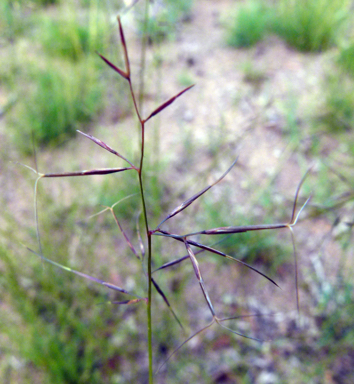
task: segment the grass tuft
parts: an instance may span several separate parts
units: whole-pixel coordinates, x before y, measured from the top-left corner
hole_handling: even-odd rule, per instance
[[[354,80],[344,74],[338,73],[334,73],[329,76],[326,81],[326,88],[325,111],[321,120],[330,132],[340,132],[353,130],[354,126]]]
[[[250,47],[262,40],[266,32],[268,21],[268,8],[263,2],[257,1],[252,1],[241,5],[237,12],[235,19],[229,28],[227,38],[227,43],[232,46],[239,48],[244,47]]]
[[[108,31],[107,22],[102,16],[100,12],[89,12],[83,20],[78,20],[74,13],[64,9],[59,18],[55,20],[47,17],[43,18],[40,30],[40,38],[45,51],[52,56],[58,56],[76,61],[81,59],[87,54],[105,50],[107,45],[107,41]]]
[[[75,133],[82,123],[91,121],[102,107],[102,93],[101,88],[97,81],[97,73],[94,67],[90,66],[90,62],[73,65],[64,64],[59,67],[44,68],[44,70],[36,69],[31,74],[32,87],[27,91],[27,96],[17,104],[12,117],[15,127],[15,139],[21,149],[25,151],[28,146],[28,140],[32,131],[40,144],[59,144]]]
[[[326,50],[335,44],[339,33],[348,15],[348,10],[349,0],[280,0],[276,7],[276,12],[272,22],[272,30],[286,41],[290,45],[301,51],[312,52],[317,52]]]
[[[265,35],[271,32],[275,33],[293,47],[301,51],[310,52],[317,52],[325,50],[336,44],[339,35],[343,28],[348,17],[350,0],[279,0],[273,4],[267,4],[264,2],[253,0],[241,5],[228,32],[227,39],[228,44],[237,48],[246,47],[251,47],[263,39]]]
[[[349,46],[341,50],[341,51],[338,58],[338,64],[352,77],[354,77],[354,42],[351,42]]]

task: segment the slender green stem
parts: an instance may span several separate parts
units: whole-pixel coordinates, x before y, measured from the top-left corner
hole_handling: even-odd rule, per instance
[[[139,121],[141,122],[141,155],[139,169],[139,176],[141,183],[141,189],[143,192],[142,181],[142,173],[144,156],[145,142],[145,124],[143,121]],[[146,219],[146,223],[147,225],[147,221],[145,213],[147,213],[144,211],[145,219]],[[148,228],[147,229],[148,231]]]
[[[151,236],[149,233],[148,240],[148,301],[147,308],[148,330],[148,340],[149,362],[149,384],[153,384],[153,375],[152,342],[152,305],[151,301],[152,297],[152,277],[151,279],[152,274],[151,259],[152,251],[151,253],[152,248],[151,247]]]
[[[145,83],[144,79],[146,63],[146,52],[148,37],[149,10],[149,0],[145,0],[145,8],[144,19],[143,32],[141,52],[140,64],[140,68],[139,91],[138,95],[139,103],[139,108],[143,114],[143,107],[144,93]]]
[[[140,163],[138,171],[139,183],[141,195],[145,228],[148,242],[148,274],[147,272],[148,280],[148,291],[147,314],[148,349],[149,363],[149,384],[153,384],[153,366],[152,343],[152,268],[151,264],[152,256],[152,247],[151,234],[149,229],[144,191],[142,178],[144,158],[145,140],[145,122],[142,118],[143,112],[144,80],[146,56],[148,19],[149,17],[149,1],[146,0],[145,5],[144,28],[141,55],[140,76],[138,97],[138,101],[137,103],[130,76],[129,74],[128,78],[129,86],[134,106],[141,128],[141,148]]]
[[[128,80],[133,102],[136,113],[139,120],[140,124],[142,124],[142,119],[139,110],[136,100],[135,95],[132,84],[130,77]],[[142,142],[142,146],[143,148],[143,144]]]
[[[144,88],[145,84],[144,80],[145,75],[146,59],[146,52],[148,37],[149,7],[149,0],[145,0],[144,29],[142,41],[140,68],[139,90],[138,95],[138,102],[139,108],[138,108],[132,88],[131,83],[130,84],[135,106],[141,125],[142,132],[141,151],[141,155],[139,171],[139,179],[142,201],[145,225],[148,242],[148,299],[147,308],[148,342],[149,366],[149,384],[153,384],[153,375],[152,352],[152,317],[151,315],[152,311],[151,307],[152,291],[152,271],[151,262],[152,256],[151,235],[149,230],[143,186],[142,179],[142,175],[144,152],[144,140],[145,134],[144,123],[138,111],[139,109],[141,114],[143,114]]]
[[[152,317],[151,313],[152,313],[151,309],[152,287],[152,276],[151,257],[152,253],[151,240],[151,235],[149,231],[147,216],[145,200],[141,172],[139,174],[139,180],[143,209],[144,216],[144,220],[148,242],[148,291],[147,314],[147,320],[148,342],[149,368],[149,383],[152,384],[153,382],[153,375],[152,354]]]
[[[141,129],[142,133],[141,142],[141,155],[139,171],[139,183],[141,194],[143,210],[145,228],[148,241],[148,291],[147,314],[147,320],[148,342],[149,368],[149,384],[153,384],[153,380],[152,343],[152,310],[151,306],[152,292],[152,268],[151,264],[152,256],[152,248],[151,235],[148,223],[146,205],[145,201],[143,183],[142,179],[143,161],[144,157],[145,137],[145,130],[144,123],[145,122],[141,121]]]

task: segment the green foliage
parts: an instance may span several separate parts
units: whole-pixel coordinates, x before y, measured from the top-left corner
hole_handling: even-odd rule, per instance
[[[6,84],[8,92],[9,106],[13,104],[12,100],[18,100],[8,115],[8,125],[14,128],[11,133],[19,149],[28,154],[28,139],[33,131],[40,144],[60,144],[76,131],[82,124],[92,121],[104,105],[104,88],[109,92],[113,83],[107,79],[107,83],[97,81],[99,66],[103,67],[96,55],[91,55],[96,50],[105,51],[107,46],[109,33],[109,25],[102,11],[97,9],[97,3],[90,2],[90,8],[80,13],[72,5],[57,9],[57,15],[55,19],[37,11],[35,6],[32,11],[31,19],[37,18],[39,22],[33,25],[31,31],[41,43],[44,50],[39,53],[37,47],[31,46],[30,52],[24,44],[20,50],[17,45],[8,49],[0,75],[2,81]],[[8,32],[15,36],[17,26],[26,25],[26,17],[23,22],[14,16],[24,11],[22,3],[5,3],[5,16],[14,18]],[[119,113],[124,113],[126,103],[119,103]],[[34,58],[40,55],[40,62]],[[117,102],[116,97],[111,99]],[[108,102],[107,108],[111,106]]]
[[[39,34],[40,39],[46,52],[53,56],[61,56],[75,61],[83,58],[83,56],[96,51],[104,51],[107,44],[108,28],[107,22],[98,10],[91,10],[80,23],[75,14],[68,9],[63,11],[59,18],[55,20],[47,17],[43,19]]]
[[[51,5],[56,5],[60,4],[61,0],[30,0],[29,3],[33,6],[38,6],[43,7]],[[20,0],[20,1],[24,2],[27,0]]]
[[[177,27],[180,22],[189,18],[193,4],[193,1],[189,0],[166,0],[161,4],[151,4],[149,12],[150,17],[149,18],[147,28],[147,34],[151,43],[159,43],[167,38],[171,39],[175,38]],[[142,14],[138,19],[138,29],[142,35],[144,32],[144,18]]]
[[[130,195],[133,195],[117,206],[116,211],[119,212],[119,216],[123,219],[130,219],[136,215],[139,209],[140,197],[138,194],[139,190],[137,186],[134,183],[136,176],[133,172],[126,172],[120,176],[119,174],[120,187],[116,189],[117,181],[117,176],[112,174],[112,177],[106,177],[99,186],[97,191],[95,204],[105,206],[110,206]],[[131,225],[133,229],[135,225],[133,221]]]
[[[190,16],[193,5],[193,0],[165,0],[166,6],[171,12],[176,14],[175,18],[178,19],[185,19],[189,17]]]
[[[22,34],[26,29],[29,23],[29,18],[24,16],[24,10],[22,5],[18,2],[13,1],[9,0],[2,0],[0,3],[0,36],[1,36],[13,41],[16,37]]]
[[[352,42],[349,46],[341,50],[341,51],[338,58],[338,62],[341,67],[350,75],[354,78],[354,42]]]
[[[113,374],[110,362],[118,352],[107,340],[107,335],[115,331],[111,325],[114,316],[114,327],[119,326],[119,322],[111,306],[100,305],[108,300],[106,291],[93,286],[88,289],[87,283],[63,271],[57,271],[52,267],[41,263],[40,259],[26,256],[25,260],[18,255],[0,248],[1,273],[0,282],[2,297],[12,308],[2,309],[0,328],[1,334],[9,337],[8,347],[12,354],[31,363],[40,371],[45,372],[48,382],[55,384],[80,383],[101,383]],[[72,232],[68,230],[61,233],[52,246],[52,251],[57,259],[68,262],[69,245]],[[49,237],[52,227],[50,223],[43,232],[45,239]],[[93,260],[91,251],[86,249],[85,258]],[[46,251],[51,252],[50,247]]]
[[[228,44],[235,47],[249,47],[254,45],[261,40],[265,36],[269,16],[268,13],[268,9],[264,3],[259,1],[251,1],[240,6],[232,25],[229,27],[227,39]]]
[[[68,65],[62,62],[60,67],[54,66],[42,70],[38,68],[33,70],[31,74],[32,87],[14,109],[12,118],[16,129],[15,138],[21,149],[28,148],[28,139],[33,131],[37,140],[41,144],[58,144],[69,136],[74,134],[80,123],[87,122],[93,119],[102,106],[102,97],[101,88],[97,81],[97,73],[95,68],[90,61],[82,64]]]
[[[227,40],[229,45],[237,47],[248,47],[252,46],[262,39],[266,33],[271,31],[275,33],[285,40],[290,45],[301,51],[322,51],[329,48],[336,43],[338,35],[342,28],[348,16],[348,12],[349,0],[279,0],[273,5],[268,5],[256,0],[242,4],[239,8],[232,26],[229,28]]]
[[[267,75],[265,71],[254,66],[251,61],[247,61],[243,66],[244,78],[245,81],[253,85],[257,89],[260,87],[267,78]]]
[[[184,70],[180,72],[177,79],[179,83],[182,87],[186,87],[190,85],[195,83],[195,80],[190,72],[186,70]]]
[[[329,130],[333,132],[342,132],[345,130],[352,130],[354,126],[354,80],[340,73],[329,75],[325,84],[326,89],[325,112],[322,121]]]
[[[58,0],[33,0],[29,1],[23,0],[2,0],[0,3],[0,36],[8,39],[13,40],[20,35],[24,33],[28,26],[31,22],[31,14],[33,10],[39,7],[47,5],[55,4],[59,2]]]
[[[323,51],[335,44],[337,36],[342,26],[348,15],[348,0],[279,0],[276,8],[274,17],[272,19],[272,30],[281,37],[285,39],[290,45],[301,51]]]
[[[110,10],[113,6],[115,10],[124,8],[126,5],[125,0],[78,0],[77,2],[81,7],[88,8],[94,8],[104,10]]]
[[[329,284],[327,284],[327,291],[323,293],[319,307],[319,311],[321,314],[318,319],[320,323],[322,332],[318,343],[322,346],[327,346],[332,354],[337,354],[344,348],[352,348],[354,341],[354,331],[352,326],[353,293],[353,286],[350,282],[343,281],[342,284],[333,287]]]

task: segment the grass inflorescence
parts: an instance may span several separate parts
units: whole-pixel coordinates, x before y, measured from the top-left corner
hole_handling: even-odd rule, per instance
[[[199,253],[207,253],[226,262],[232,262],[242,268],[247,268],[260,276],[275,287],[280,287],[275,280],[247,262],[219,250],[215,240],[212,246],[206,239],[241,234],[282,229],[289,230],[292,238],[295,269],[295,286],[296,294],[295,301],[299,311],[299,305],[297,267],[297,258],[293,230],[303,209],[309,200],[307,199],[298,210],[299,193],[306,176],[300,182],[296,191],[288,221],[274,224],[256,224],[249,222],[245,225],[225,225],[224,220],[221,226],[217,225],[207,229],[182,230],[177,233],[168,229],[167,223],[192,205],[201,197],[227,177],[237,163],[237,159],[218,177],[214,177],[214,181],[179,204],[162,218],[152,217],[151,212],[157,212],[151,205],[160,203],[147,197],[149,180],[145,165],[147,122],[162,112],[194,86],[189,85],[145,115],[141,111],[132,81],[132,74],[127,45],[121,21],[118,16],[118,28],[120,40],[123,49],[124,67],[117,65],[100,53],[101,59],[118,75],[124,80],[129,88],[135,114],[139,123],[139,154],[138,161],[130,159],[116,150],[109,144],[90,134],[78,131],[83,137],[123,162],[124,166],[55,173],[41,173],[36,169],[32,169],[37,176],[35,187],[35,208],[38,245],[37,250],[27,249],[33,254],[38,256],[44,262],[51,264],[65,272],[84,278],[119,294],[124,298],[113,303],[117,305],[146,305],[148,370],[149,382],[153,384],[155,373],[161,370],[168,360],[188,342],[201,333],[216,325],[236,335],[259,341],[260,339],[231,328],[227,323],[241,316],[219,317],[211,298],[199,264]],[[136,225],[137,240],[133,241],[131,235],[125,228],[117,209],[117,203],[109,203],[98,214],[109,213],[137,263],[143,278],[140,289],[124,287],[56,262],[50,257],[44,256],[49,252],[41,240],[37,209],[37,191],[39,183],[45,179],[73,177],[100,176],[125,173],[135,174],[136,186],[130,190],[140,196],[140,215],[136,214],[133,220]],[[154,324],[152,318],[154,302],[153,298],[156,294],[166,306],[174,319],[183,331],[182,322],[162,287],[157,281],[157,273],[179,264],[190,262],[190,268],[193,272],[198,283],[211,319],[208,325],[187,337],[159,366],[154,366],[153,333]],[[162,239],[180,244],[185,249],[185,255],[156,266],[158,245]],[[126,202],[120,201],[120,206]]]

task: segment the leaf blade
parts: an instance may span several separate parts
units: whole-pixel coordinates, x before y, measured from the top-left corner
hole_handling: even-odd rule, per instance
[[[186,240],[189,244],[194,246],[205,250],[223,257],[236,262],[252,270],[265,278],[279,288],[281,287],[272,279],[257,269],[246,263],[240,260],[226,254],[225,253],[213,248],[191,240]],[[166,231],[160,230],[158,231],[161,232],[161,233],[173,238],[178,241],[183,242],[183,238],[179,236],[176,236],[172,235]]]
[[[94,282],[98,283],[106,287],[120,292],[126,294],[134,296],[138,298],[141,298],[137,295],[133,294],[122,288],[113,284],[86,274],[65,266],[45,257],[44,256],[39,254],[28,247],[26,247],[30,252],[38,256],[44,260],[45,261],[55,266],[68,272],[70,272]]]

